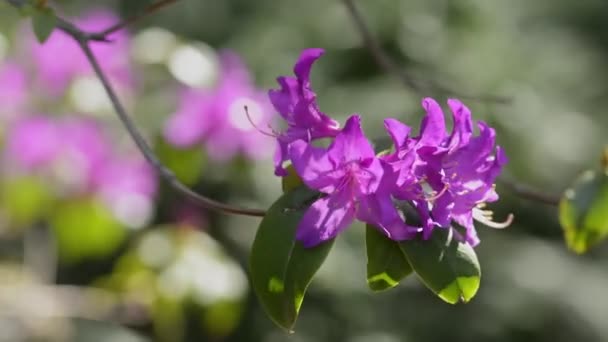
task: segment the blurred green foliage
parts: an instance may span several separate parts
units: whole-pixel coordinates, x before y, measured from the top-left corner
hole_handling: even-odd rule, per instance
[[[608,339],[608,300],[604,295],[608,282],[608,247],[601,245],[579,258],[565,248],[555,208],[517,198],[499,186],[500,201],[492,207],[498,214],[516,213],[514,226],[499,232],[479,229],[482,242],[476,250],[485,275],[477,296],[467,305],[445,305],[411,276],[390,292],[372,295],[366,282],[364,226],[355,226],[337,240],[330,255],[310,287],[298,321],[297,333],[289,338],[268,320],[251,289],[233,289],[233,299],[208,300],[231,284],[251,285],[244,276],[257,219],[227,217],[195,209],[180,211],[187,202],[163,188],[151,227],[140,231],[116,230],[113,222],[89,200],[50,206],[52,193],[42,181],[20,178],[1,185],[0,282],[0,311],[12,314],[0,320],[0,340],[17,341],[21,339],[97,341],[163,340],[168,341],[383,341],[602,341]],[[497,128],[498,139],[510,158],[508,169],[516,178],[559,194],[581,171],[594,164],[606,140],[608,93],[608,3],[600,0],[581,1],[381,0],[357,2],[376,37],[393,58],[415,77],[437,81],[463,93],[489,93],[510,97],[511,103],[502,105],[465,99],[476,119],[484,119]],[[421,118],[420,95],[403,89],[397,78],[380,70],[362,43],[340,1],[244,1],[183,0],[130,28],[134,34],[158,26],[176,34],[178,45],[201,41],[214,48],[232,48],[244,57],[262,88],[275,87],[274,77],[290,73],[297,55],[304,47],[323,47],[328,51],[311,77],[322,109],[341,119],[354,112],[362,114],[369,137],[384,135],[381,118],[392,115],[412,124]],[[282,194],[280,180],[273,178],[271,161],[238,165],[210,165],[203,155],[188,151],[176,152],[159,143],[155,146],[163,160],[186,182],[212,198],[266,207]],[[151,137],[156,137],[169,114],[175,109],[178,83],[163,64],[137,65],[143,90],[128,101],[138,123]],[[57,267],[56,288],[79,287],[85,300],[101,289],[112,295],[91,298],[92,307],[73,307],[44,324],[42,308],[34,315],[9,291],[14,284],[37,284],[29,294],[40,308],[48,297],[38,279],[46,268]],[[114,8],[124,17],[139,12],[149,1],[89,1],[56,1],[60,13],[76,16],[92,6]],[[2,4],[0,8],[0,31],[7,40],[0,51],[18,48],[17,14]],[[37,242],[30,237],[41,216],[49,216],[56,241]],[[99,119],[115,130],[117,140],[126,140],[126,135],[109,111]],[[47,244],[59,247],[59,261],[54,264],[52,249]],[[141,252],[142,244],[152,236],[147,252]],[[231,266],[214,268],[220,261],[227,261]]]

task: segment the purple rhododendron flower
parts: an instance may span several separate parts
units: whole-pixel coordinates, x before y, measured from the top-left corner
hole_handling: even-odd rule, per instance
[[[279,176],[286,176],[286,171],[283,167],[284,162],[288,159],[288,147],[291,142],[302,139],[309,141],[320,138],[333,137],[339,133],[339,123],[320,111],[316,103],[316,94],[311,90],[310,73],[313,64],[325,51],[317,48],[310,48],[302,52],[294,68],[295,77],[280,76],[277,80],[281,88],[277,90],[269,90],[269,97],[274,107],[286,122],[288,127],[286,131],[277,135],[278,141],[278,147],[275,157],[275,174]]]
[[[21,110],[25,107],[28,92],[27,85],[27,78],[25,72],[22,67],[12,62],[4,62],[0,67],[0,118],[7,120],[12,119],[19,115]]]
[[[454,221],[465,228],[464,236],[455,230],[456,236],[473,246],[477,245],[479,241],[473,223],[473,217],[492,227],[502,227],[506,224],[492,223],[487,213],[477,208],[487,202],[497,201],[498,197],[494,189],[494,181],[507,161],[503,150],[499,146],[495,146],[495,131],[483,122],[478,122],[479,136],[473,136],[473,127],[470,110],[458,100],[450,99],[448,103],[453,116],[454,126],[451,134],[447,134],[443,112],[439,104],[431,98],[424,98],[422,104],[427,113],[421,124],[420,136],[416,138],[408,138],[410,128],[393,119],[385,119],[385,125],[395,144],[395,152],[385,157],[397,175],[393,195],[398,199],[411,201],[422,219],[423,238],[429,238],[434,227],[447,227]]]
[[[289,145],[288,154],[296,171],[308,187],[319,191],[325,195],[316,201],[305,213],[297,229],[297,239],[308,248],[333,238],[352,223],[355,218],[376,226],[388,236],[394,239],[404,239],[412,236],[412,232],[407,229],[400,218],[390,198],[390,184],[385,182],[384,176],[386,165],[376,157],[372,147],[361,129],[360,116],[354,115],[347,120],[344,128],[327,149],[316,147],[304,140],[297,140]]]
[[[272,144],[272,139],[259,134],[257,127],[267,125],[270,119],[270,104],[266,95],[255,87],[246,67],[239,57],[231,52],[223,52],[220,56],[221,65],[220,80],[216,88],[210,91],[188,88],[182,93],[180,106],[165,127],[164,136],[171,144],[181,147],[188,147],[201,143],[205,144],[209,157],[217,161],[226,161],[234,158],[238,153],[253,159],[258,159],[266,156]]]
[[[61,94],[75,77],[93,75],[93,71],[76,41],[60,30],[55,30],[44,44],[40,44],[31,32],[26,47],[27,53],[33,55],[33,62],[43,83],[56,94]],[[129,37],[125,30],[120,30],[108,36],[110,43],[104,42],[91,42],[91,49],[100,62],[101,66],[111,80],[123,85],[133,85],[129,55]],[[74,24],[83,30],[93,32],[105,29],[119,21],[119,17],[108,11],[97,9],[74,21]]]

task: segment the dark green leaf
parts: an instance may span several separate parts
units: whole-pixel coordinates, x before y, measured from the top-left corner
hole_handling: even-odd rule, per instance
[[[475,295],[479,287],[481,272],[479,263],[474,249],[467,244],[460,242],[454,238],[451,229],[436,229],[429,240],[423,240],[419,238],[414,240],[401,242],[400,246],[409,263],[424,284],[446,302],[454,304],[460,301],[467,303]]]
[[[305,248],[295,239],[296,229],[303,213],[309,205],[318,195],[310,190],[300,187],[283,195],[270,208],[261,223],[252,247],[250,259],[250,269],[253,286],[256,293],[264,308],[274,322],[287,330],[291,331],[296,321],[306,289],[316,272],[324,261],[333,245],[333,240],[312,248]]]
[[[32,14],[32,23],[34,32],[37,38],[40,43],[44,43],[48,38],[51,34],[55,27],[57,22],[57,18],[51,8],[37,8]]]
[[[559,209],[559,218],[564,231],[566,242],[569,248],[577,253],[584,253],[590,248],[602,241],[608,236],[608,175],[604,172],[599,172],[587,171],[574,183],[572,187],[566,190],[560,202]]]
[[[369,287],[374,291],[380,291],[392,288],[398,284],[403,278],[412,273],[412,269],[402,253],[398,242],[391,240],[372,226],[368,225],[366,227],[367,267],[367,282]]]

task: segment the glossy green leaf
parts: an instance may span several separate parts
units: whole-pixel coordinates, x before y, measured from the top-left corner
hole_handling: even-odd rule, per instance
[[[608,175],[604,172],[599,172],[587,171],[574,183],[572,187],[566,190],[560,202],[559,209],[559,217],[564,233],[566,242],[569,248],[577,253],[583,253],[600,242],[606,239],[608,235]]]
[[[465,303],[474,297],[479,287],[481,274],[480,266],[474,249],[467,244],[460,242],[454,238],[451,229],[435,229],[430,239],[424,241],[420,238],[408,241],[404,241],[399,244],[410,265],[424,284],[442,299],[448,303],[455,304],[460,301]]]
[[[78,262],[86,259],[106,256],[117,249],[126,237],[126,231],[113,217],[106,207],[91,199],[79,199],[61,204],[53,213],[50,222],[56,237],[60,257],[67,262]]]
[[[284,193],[285,193],[292,190],[297,188],[303,185],[303,181],[302,180],[296,172],[293,166],[294,165],[289,164],[291,165],[286,166],[287,176],[282,177],[282,189]]]
[[[382,291],[394,287],[405,277],[412,273],[412,269],[401,250],[398,242],[391,240],[372,226],[367,225],[366,230],[367,268],[367,282],[369,287],[374,291]]]
[[[55,27],[57,22],[57,18],[51,8],[36,8],[32,15],[32,20],[33,30],[37,38],[40,43],[44,43],[48,38],[51,34]]]
[[[263,219],[258,230],[252,247],[250,259],[250,272],[254,289],[263,307],[274,322],[288,331],[292,331],[296,321],[307,287],[315,274],[326,258],[333,244],[333,240],[311,248],[305,248],[295,239],[296,229],[304,212],[310,204],[319,195],[301,186],[285,194],[272,205]]]

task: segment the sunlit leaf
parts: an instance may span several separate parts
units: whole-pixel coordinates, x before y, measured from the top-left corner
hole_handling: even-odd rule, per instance
[[[378,291],[389,289],[397,285],[403,278],[412,273],[412,269],[400,248],[399,243],[390,239],[373,227],[368,225],[366,228],[367,270],[367,283],[371,290]]]
[[[577,253],[583,253],[608,237],[608,175],[604,172],[599,172],[587,171],[579,178],[575,182],[572,187],[566,190],[560,202],[559,209],[559,216],[560,222],[564,231],[566,243],[570,249]]]
[[[302,186],[285,194],[272,205],[263,219],[260,225],[252,247],[250,261],[250,271],[254,289],[264,309],[275,323],[289,331],[293,329],[307,288],[314,275],[325,260],[333,244],[333,240],[312,248],[304,248],[295,238],[296,228],[304,212],[312,200],[318,195]]]
[[[404,241],[399,244],[409,263],[424,284],[442,299],[449,303],[454,304],[460,301],[466,303],[474,297],[479,287],[481,274],[480,266],[474,249],[467,244],[461,242],[454,238],[451,229],[435,229],[430,239],[426,240],[419,239]]]

